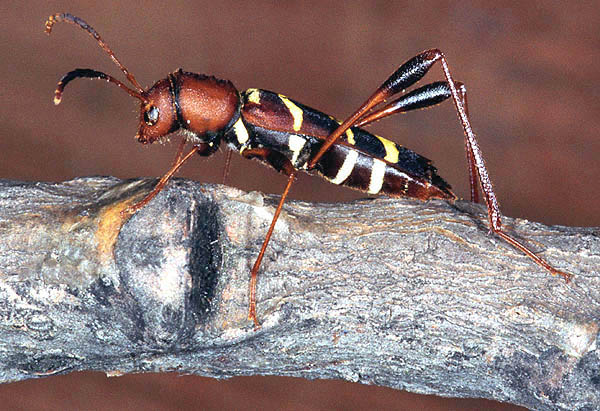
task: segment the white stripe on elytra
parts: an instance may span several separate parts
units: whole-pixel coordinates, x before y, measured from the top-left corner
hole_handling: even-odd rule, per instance
[[[356,143],[354,136],[354,134],[350,128],[344,133],[346,134],[348,143],[352,145],[355,145]]]
[[[385,160],[392,163],[398,163],[399,157],[399,151],[395,143],[382,137],[376,136],[383,145],[385,149],[386,153]]]
[[[255,89],[249,89],[246,91],[248,94],[248,98],[247,96],[248,101],[249,101],[255,104],[260,104],[260,90],[253,88]]]
[[[293,131],[299,131],[302,125],[303,121],[303,110],[286,97],[282,95],[278,95],[281,100],[291,113],[293,120]]]
[[[335,178],[329,181],[337,185],[338,185],[344,182],[350,175],[355,165],[358,158],[358,151],[350,150],[345,159]]]

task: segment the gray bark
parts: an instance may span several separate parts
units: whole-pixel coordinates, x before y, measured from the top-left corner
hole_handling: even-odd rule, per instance
[[[485,208],[470,203],[397,199],[362,200],[346,204],[315,204],[290,201],[284,208],[260,271],[258,287],[258,316],[263,326],[257,330],[247,319],[248,270],[255,259],[276,205],[276,197],[177,180],[127,222],[120,217],[120,210],[143,197],[155,180],[122,181],[110,178],[83,178],[58,184],[0,182],[0,381],[7,382],[80,370],[101,370],[111,375],[134,372],[173,371],[220,378],[257,374],[340,379],[444,396],[489,398],[537,409],[596,409],[600,407],[600,361],[597,343],[600,313],[600,232],[598,228],[550,227],[521,220],[503,219],[509,231],[526,242],[557,268],[575,275],[570,284],[546,272],[521,253],[488,232]]]

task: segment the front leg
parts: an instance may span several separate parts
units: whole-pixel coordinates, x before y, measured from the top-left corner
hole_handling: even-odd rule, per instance
[[[208,144],[202,143],[195,145],[192,150],[182,157],[183,148],[185,144],[183,141],[178,150],[175,161],[172,166],[162,177],[151,192],[146,195],[142,200],[126,208],[125,210],[121,211],[121,215],[125,218],[134,214],[140,209],[150,202],[165,186],[168,182],[181,167],[193,154],[198,153],[202,155],[212,149]]]

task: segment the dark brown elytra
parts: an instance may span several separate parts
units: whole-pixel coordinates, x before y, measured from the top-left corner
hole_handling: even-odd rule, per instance
[[[275,148],[264,145],[239,150],[246,158],[258,158],[287,175],[288,180],[251,273],[249,292],[249,319],[259,326],[256,313],[256,286],[259,267],[288,193],[298,171],[317,171],[323,174],[324,165],[341,175],[345,157],[334,157],[332,147],[358,152],[343,136],[358,128],[397,113],[434,105],[448,98],[452,99],[464,131],[472,201],[478,202],[477,180],[487,207],[490,230],[553,274],[562,276],[567,282],[571,278],[570,274],[557,270],[522,243],[503,230],[499,206],[478,144],[469,120],[466,104],[466,87],[453,80],[445,56],[437,48],[423,52],[403,64],[351,115],[331,132],[323,136],[316,132],[307,132],[304,136],[313,137],[320,141],[312,155],[300,168]],[[60,13],[50,16],[46,23],[46,33],[50,33],[55,22],[67,22],[80,27],[93,37],[125,75],[133,88],[104,73],[89,69],[77,69],[66,74],[59,82],[55,94],[55,104],[60,103],[64,88],[72,80],[78,78],[102,79],[115,84],[141,102],[139,129],[136,138],[143,144],[153,143],[179,130],[184,133],[173,165],[146,197],[126,210],[125,215],[131,215],[150,201],[189,158],[196,153],[207,156],[215,152],[225,135],[231,132],[244,113],[240,93],[231,82],[208,76],[178,70],[145,90],[121,63],[96,31],[83,20],[67,13]],[[396,166],[387,159],[372,156],[372,165],[361,164],[363,174],[370,173],[370,177],[357,175],[361,181],[374,181],[376,175],[382,179],[378,187],[388,187],[388,195],[397,196],[402,195],[421,199],[438,198],[453,200],[454,196],[445,182],[435,174],[435,168],[430,167],[428,176],[399,174],[403,180],[392,180],[392,173],[387,172]],[[288,145],[292,150],[292,138],[300,138],[293,132],[302,132],[306,129],[280,125],[290,118],[302,120],[303,113],[296,114],[291,110],[284,112],[270,111],[258,122],[249,112],[243,121],[249,125],[282,132],[289,138]],[[440,63],[446,81],[430,84],[405,94],[406,89],[421,80],[435,63]],[[381,108],[382,103],[398,93],[401,97]],[[183,155],[186,142],[192,143],[193,149]],[[284,102],[294,105],[289,99],[281,96]],[[402,191],[397,181],[404,182]],[[409,184],[419,189],[408,190]]]

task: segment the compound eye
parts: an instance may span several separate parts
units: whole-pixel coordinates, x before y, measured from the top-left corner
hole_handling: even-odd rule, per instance
[[[144,121],[148,126],[152,126],[156,124],[158,120],[159,116],[159,110],[154,106],[150,106],[144,111],[143,118],[144,116]]]

